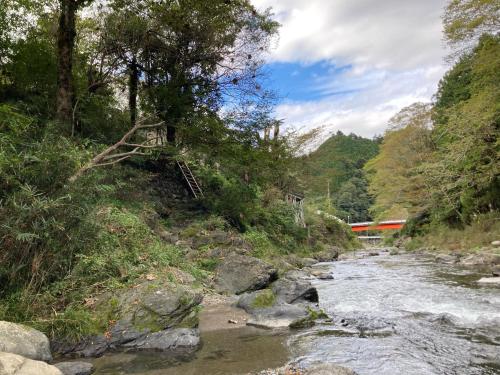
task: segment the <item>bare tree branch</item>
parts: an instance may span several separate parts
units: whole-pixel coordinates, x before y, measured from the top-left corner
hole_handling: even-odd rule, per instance
[[[149,139],[142,143],[128,143],[129,139],[139,130],[157,128],[165,124],[161,122],[153,124],[144,124],[145,120],[141,120],[123,135],[123,137],[117,142],[100,153],[79,170],[68,181],[73,182],[86,172],[88,170],[94,168],[114,164],[134,156],[139,155],[144,156],[148,154],[139,150],[146,149],[160,148],[163,144],[151,145],[150,142],[155,140],[155,138]],[[118,152],[121,147],[134,147],[133,151],[123,152]]]

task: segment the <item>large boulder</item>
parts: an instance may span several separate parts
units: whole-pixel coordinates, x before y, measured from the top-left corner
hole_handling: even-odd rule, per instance
[[[319,262],[330,262],[334,261],[338,259],[340,253],[340,249],[336,247],[331,247],[318,253],[314,254],[314,258]]]
[[[235,254],[232,254],[226,258],[217,266],[215,280],[215,286],[218,291],[236,294],[262,289],[266,287],[273,281],[277,279],[277,271],[274,267],[259,259],[252,257]]]
[[[4,352],[16,354],[35,360],[50,361],[52,360],[49,341],[47,337],[42,333],[34,329],[18,324],[2,321],[0,321],[0,352]]]
[[[201,303],[203,296],[199,291],[195,291],[185,286],[169,283],[145,282],[133,288],[122,290],[115,296],[107,296],[98,303],[97,309],[109,310],[111,304],[113,312],[118,318],[105,334],[85,338],[77,343],[70,343],[63,341],[52,342],[53,350],[63,355],[69,355],[79,357],[96,357],[101,355],[109,349],[138,348],[144,349],[157,346],[153,341],[157,342],[159,337],[167,337],[172,329],[180,327],[187,328],[196,328],[198,323],[196,306]],[[163,345],[155,350],[170,350],[171,346]],[[132,342],[139,343],[142,345],[125,345]],[[148,340],[152,340],[151,344],[146,344]],[[161,335],[151,335],[154,333],[161,333]]]
[[[267,289],[243,294],[238,301],[237,306],[243,309],[253,317],[247,321],[247,325],[268,329],[288,327],[295,322],[303,319],[309,316],[309,312],[305,306],[289,304],[283,301],[277,300],[276,296],[271,289]]]
[[[287,273],[283,278],[278,280],[272,284],[271,288],[278,300],[287,303],[292,304],[296,302],[308,301],[309,302],[318,302],[319,297],[316,289],[309,280],[300,279],[295,277],[296,273]],[[289,279],[287,274],[291,276]]]
[[[193,308],[201,303],[203,296],[200,291],[195,291],[187,287],[169,283],[144,282],[136,287],[122,291],[118,297],[116,310],[117,314],[120,318],[111,331],[111,335],[113,339],[121,340],[122,336],[127,341],[127,336],[132,328],[141,332],[153,332],[162,330],[177,326],[182,322],[186,324],[186,319],[194,322],[186,325],[197,326],[196,318],[192,316]]]
[[[0,352],[0,374],[3,375],[64,375],[57,367],[49,365],[45,362],[29,359],[19,355],[10,353]]]
[[[61,371],[63,375],[91,375],[94,371],[94,367],[91,363],[87,362],[80,362],[75,361],[71,362],[61,362],[54,365],[56,367]]]

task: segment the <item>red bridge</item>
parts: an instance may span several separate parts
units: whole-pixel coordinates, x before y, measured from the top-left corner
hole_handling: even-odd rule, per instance
[[[403,228],[403,227],[407,220],[391,220],[389,221],[383,221],[377,223],[373,222],[351,223],[349,224],[354,232],[359,232],[373,230],[395,230]]]

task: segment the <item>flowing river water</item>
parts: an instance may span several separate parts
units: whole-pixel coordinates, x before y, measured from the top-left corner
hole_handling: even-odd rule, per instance
[[[202,333],[203,347],[190,361],[173,360],[154,354],[114,354],[95,360],[97,374],[135,374],[139,375],[174,374],[243,374],[253,371],[280,366],[290,361],[306,364],[332,362],[351,368],[361,375],[410,375],[445,374],[449,375],[500,374],[500,287],[480,286],[476,281],[483,275],[451,265],[437,264],[428,257],[416,255],[389,256],[386,252],[379,256],[361,256],[354,259],[316,266],[332,272],[335,280],[315,281],[320,297],[320,305],[333,319],[333,323],[317,325],[310,329],[288,332],[273,332],[247,328]]]

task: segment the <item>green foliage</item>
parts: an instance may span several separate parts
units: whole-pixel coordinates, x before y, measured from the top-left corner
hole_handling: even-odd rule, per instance
[[[358,170],[358,176],[351,177],[349,180],[342,184],[337,192],[334,200],[337,211],[337,215],[342,218],[346,219],[350,222],[363,222],[370,218],[370,215],[368,211],[373,202],[372,196],[368,192],[368,182],[363,172]]]
[[[214,173],[209,169],[205,169],[200,175],[204,183],[205,197],[204,201],[209,210],[227,219],[231,224],[243,231],[253,215],[253,209],[256,203],[257,197],[256,186],[247,184],[236,176],[227,176],[221,173]]]
[[[497,35],[500,25],[499,17],[500,11],[500,4],[495,0],[450,0],[447,5],[443,19],[445,39],[450,47],[454,48],[455,52],[459,54],[470,51],[479,38],[484,34]]]
[[[433,127],[427,126],[429,111],[414,105],[402,111],[392,122],[403,126],[393,127],[387,132],[379,155],[368,163],[366,168],[370,177],[370,191],[377,197],[373,209],[376,215],[381,218],[409,213],[412,217],[406,225],[405,233],[413,236],[436,233],[443,236],[445,231],[460,231],[464,237],[475,238],[477,243],[483,243],[480,239],[469,235],[467,229],[479,218],[486,214],[493,214],[499,210],[500,182],[500,88],[498,77],[500,66],[500,37],[484,35],[474,50],[461,58],[443,78],[440,83],[432,113]],[[422,246],[422,240],[415,240],[409,247]]]
[[[419,171],[420,166],[430,157],[433,150],[433,146],[431,138],[431,118],[430,105],[417,103],[405,108],[390,120],[390,129],[386,132],[378,155],[367,163],[365,167],[370,182],[369,191],[376,197],[375,202],[371,210],[376,219],[397,219],[406,218],[410,215],[414,215],[426,210],[429,204],[428,192],[428,186],[425,179]]]
[[[273,306],[276,300],[276,297],[271,289],[266,289],[261,291],[256,295],[256,296],[252,303],[252,307],[257,308],[264,308]]]
[[[465,57],[444,77],[437,95],[435,125],[433,136],[437,150],[433,161],[426,165],[422,172],[426,175],[429,185],[435,187],[432,191],[432,203],[435,220],[445,220],[449,222],[467,222],[477,214],[498,208],[498,195],[500,191],[500,158],[499,139],[500,117],[500,92],[497,73],[500,68],[500,37],[489,37],[485,36],[471,55]],[[470,79],[463,81],[459,73],[464,70],[469,71]],[[468,95],[459,95],[467,90]],[[449,98],[458,98],[450,101]]]
[[[469,252],[472,251],[480,251],[486,248],[490,251],[496,251],[489,248],[490,244],[500,236],[500,215],[497,211],[478,215],[468,224],[458,228],[451,228],[445,223],[434,223],[428,226],[421,232],[419,237],[414,238],[407,247],[413,250],[421,248],[436,249],[444,249]]]
[[[326,197],[329,186],[331,204],[335,207],[337,215],[347,222],[348,216],[353,220],[367,221],[370,217],[368,210],[371,204],[371,199],[366,190],[367,183],[362,169],[366,161],[378,154],[378,145],[376,141],[363,138],[353,134],[347,135],[339,132],[321,145],[318,149],[309,155],[302,158],[300,167],[301,171],[301,181],[305,189],[307,196],[313,198],[321,196]]]

